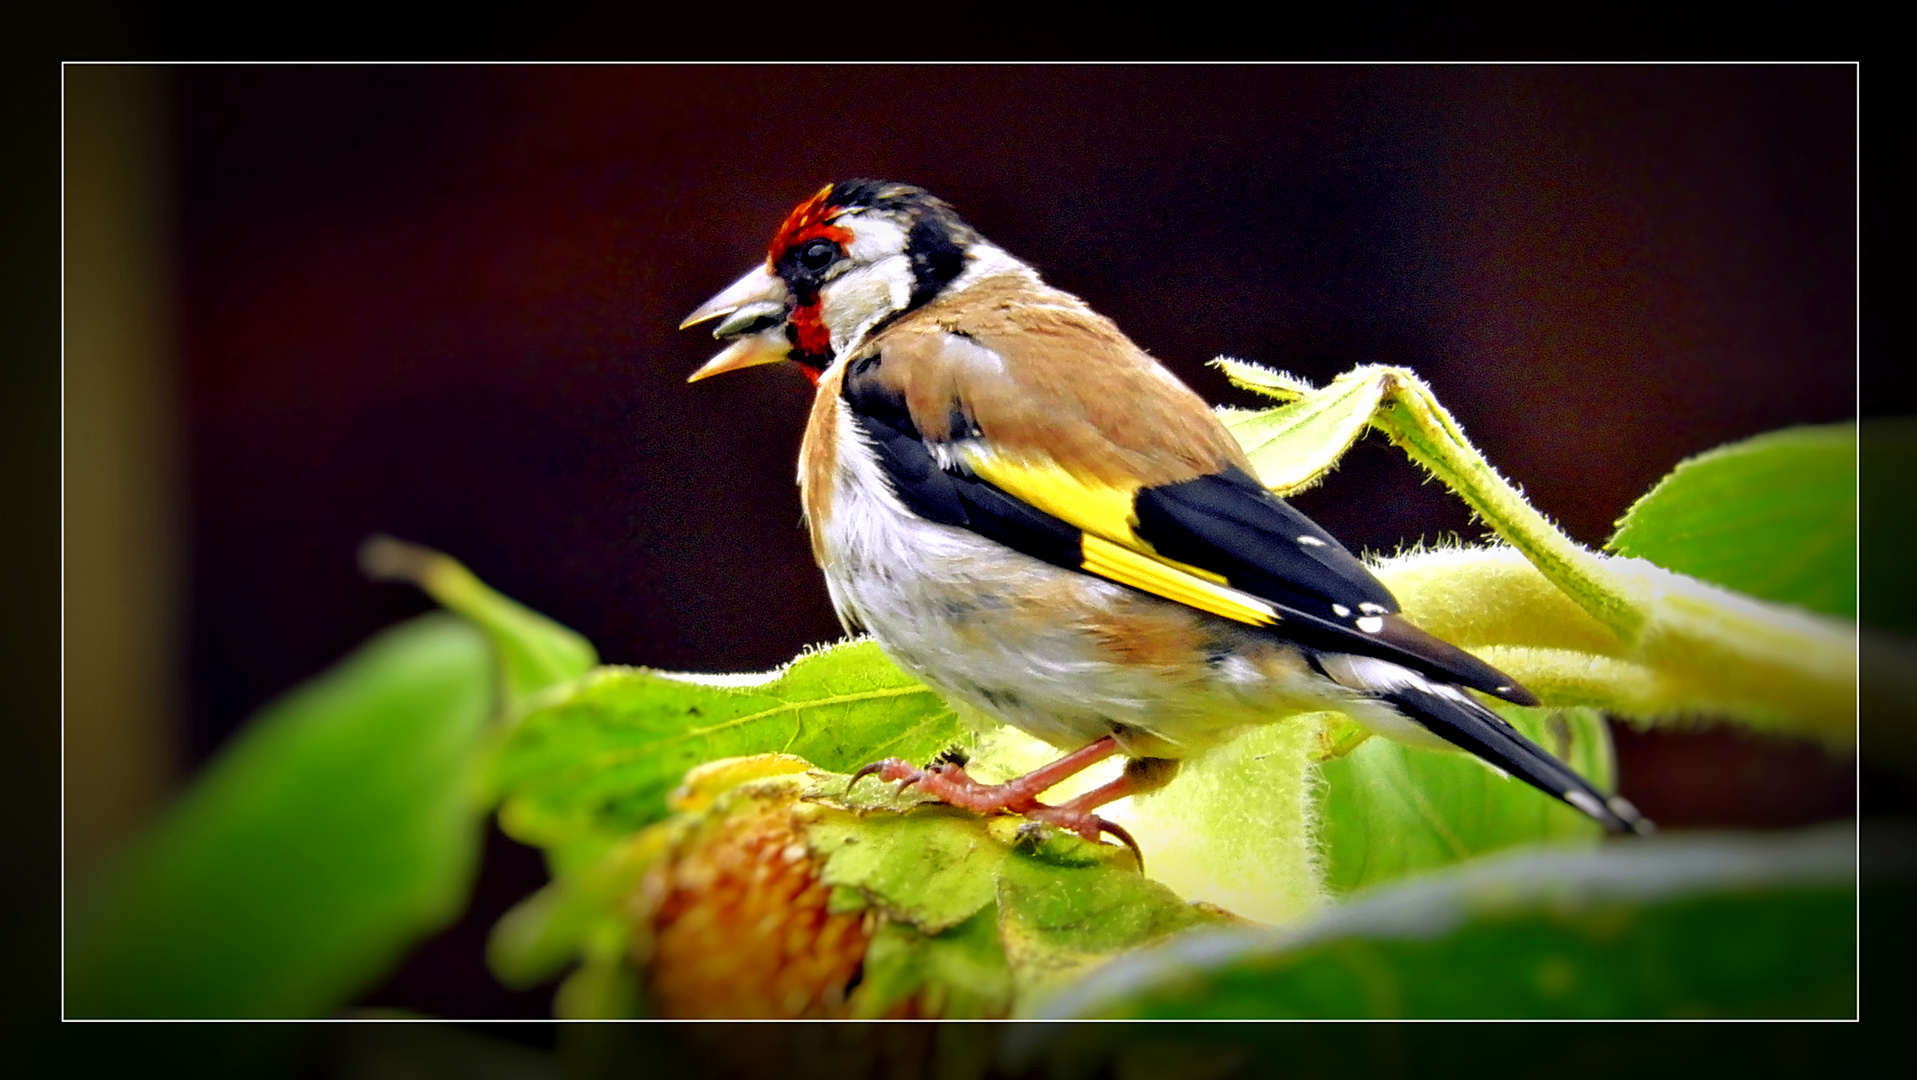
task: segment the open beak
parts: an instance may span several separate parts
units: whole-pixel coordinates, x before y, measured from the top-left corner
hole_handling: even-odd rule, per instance
[[[688,382],[752,366],[786,361],[793,345],[785,334],[787,291],[784,282],[762,264],[696,309],[681,323],[681,330],[723,316],[712,332],[716,339],[731,343],[689,377]]]

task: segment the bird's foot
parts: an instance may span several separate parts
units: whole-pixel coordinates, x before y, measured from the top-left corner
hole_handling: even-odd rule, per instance
[[[1057,806],[1040,803],[1037,797],[1052,786],[1118,751],[1116,740],[1107,736],[1039,770],[1000,784],[987,784],[971,778],[959,762],[944,759],[922,769],[896,757],[864,766],[853,775],[851,785],[869,775],[905,786],[915,786],[946,804],[981,814],[1009,813],[1072,832],[1084,840],[1096,843],[1104,832],[1115,836],[1136,855],[1142,868],[1142,854],[1133,838],[1121,827],[1090,812],[1094,808],[1123,795],[1118,786],[1129,781],[1118,781]]]
[[[864,766],[853,775],[851,785],[869,775],[907,787],[916,787],[946,804],[984,814],[999,813],[1023,813],[1040,807],[1036,797],[1041,788],[1034,790],[1026,783],[1026,776],[1004,784],[986,784],[971,778],[962,765],[952,762],[940,762],[921,769],[896,757]]]
[[[1108,735],[1045,766],[1001,784],[983,784],[969,777],[961,763],[947,755],[923,769],[893,757],[864,767],[854,774],[851,784],[868,775],[878,775],[881,779],[918,787],[949,804],[981,813],[1025,813],[1041,806],[1037,796],[1057,784],[1120,751],[1116,739]],[[1074,806],[1076,810],[1090,810],[1094,805]]]
[[[1118,824],[1088,812],[1071,809],[1069,803],[1061,806],[1036,806],[1022,813],[1034,829],[1039,823],[1070,831],[1087,842],[1099,843],[1101,833],[1112,835],[1133,853],[1139,872],[1143,872],[1143,852],[1128,831]]]

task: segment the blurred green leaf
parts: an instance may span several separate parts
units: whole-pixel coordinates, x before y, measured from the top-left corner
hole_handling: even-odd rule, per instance
[[[881,922],[868,946],[857,990],[851,1002],[856,1017],[879,1018],[911,999],[910,1014],[943,1019],[973,1019],[1003,1016],[1012,1008],[1013,985],[998,935],[994,909],[987,907],[962,922],[938,933],[926,932],[908,923]]]
[[[1848,423],[1818,427],[1796,427],[1723,446],[1682,462],[1627,512],[1607,547],[1623,555],[1641,557],[1667,568],[1768,600],[1796,604],[1825,614],[1856,615],[1857,426]]]
[[[1550,840],[1597,839],[1603,830],[1583,814],[1521,782],[1498,775],[1469,755],[1409,747],[1381,738],[1371,738],[1343,757],[1332,758],[1322,764],[1320,833],[1328,887],[1335,893],[1347,892],[1516,845]],[[1610,738],[1601,715],[1593,709],[1530,709],[1494,703],[1497,711],[1523,733],[1604,791],[1613,788]]]
[[[446,608],[469,619],[485,633],[497,651],[503,704],[509,709],[515,708],[536,692],[586,674],[597,662],[597,652],[582,635],[490,588],[460,562],[440,552],[379,535],[366,542],[359,555],[363,570],[374,579],[408,581],[420,587]]]
[[[933,691],[901,672],[869,642],[857,642],[805,655],[784,670],[763,677],[689,676],[626,668],[600,668],[553,701],[537,706],[510,730],[492,761],[489,786],[504,799],[501,823],[515,838],[547,848],[561,871],[591,861],[613,841],[663,817],[666,797],[690,768],[716,759],[771,752],[799,755],[828,770],[848,772],[886,755],[924,762],[966,733],[957,718]]]
[[[98,883],[92,906],[79,917],[67,972],[67,1015],[78,1017],[307,1017],[328,1015],[389,970],[415,940],[456,918],[471,885],[482,835],[483,807],[475,796],[475,757],[492,708],[494,669],[485,638],[463,620],[433,613],[387,631],[257,716],[154,828]]]
[[[646,869],[666,852],[672,835],[662,830],[646,830],[612,847],[604,857],[576,873],[554,880],[507,912],[494,927],[487,946],[488,966],[501,983],[516,990],[532,987],[560,973],[610,921],[621,922],[625,915],[625,904]]]
[[[1655,1017],[1846,1017],[1856,1011],[1855,830],[1845,825],[1790,835],[1661,837],[1588,851],[1540,849],[1476,862],[1369,894],[1293,931],[1252,928],[1196,933],[1115,961],[1052,1000],[1047,1016],[1116,1018]]]
[[[1377,1023],[1364,1025],[1295,1023],[1114,1023],[1008,1024],[995,1063],[1001,1075],[1056,1078],[1193,1078],[1201,1080],[1341,1080],[1354,1077],[1455,1076],[1488,1071],[1529,1078],[1590,1080],[1679,1075],[1789,1078],[1852,1070],[1843,1063],[1909,1059],[1909,1047],[1897,1025],[1862,1025],[1838,1024],[1637,1024],[1627,1029],[1604,1023],[1515,1023],[1492,1026],[1470,1023]],[[972,1034],[978,1029],[956,1024],[946,1030]],[[1901,987],[1887,997],[1900,1001]]]
[[[1909,498],[1911,470],[1917,466],[1917,420],[1909,418],[1881,418],[1862,421],[1859,426],[1859,592],[1863,606],[1858,616],[1865,623],[1917,636],[1917,575],[1903,558],[1911,537],[1917,536],[1917,499]]]
[[[636,973],[620,956],[588,955],[583,963],[564,980],[555,995],[554,1015],[565,1020],[607,1020],[641,1017],[643,996]]]

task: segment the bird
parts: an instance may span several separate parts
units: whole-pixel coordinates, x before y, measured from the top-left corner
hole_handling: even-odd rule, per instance
[[[949,204],[912,184],[856,178],[825,186],[786,215],[762,262],[689,314],[680,329],[708,322],[724,347],[688,381],[765,364],[792,363],[814,383],[815,395],[799,454],[798,482],[813,553],[842,624],[870,635],[893,662],[946,697],[1067,751],[1057,762],[997,785],[967,775],[962,755],[944,755],[926,767],[891,758],[858,770],[981,813],[1012,813],[1096,840],[1108,832],[1136,850],[1132,837],[1094,811],[1110,802],[1169,784],[1179,765],[1247,726],[1333,708],[1375,733],[1410,745],[1461,750],[1569,805],[1616,833],[1649,833],[1653,825],[1624,798],[1603,793],[1472,695],[1533,707],[1540,701],[1514,678],[1414,625],[1370,569],[1329,533],[1256,481],[1248,457],[1202,398],[1096,311],[978,233]],[[1127,759],[1119,777],[1064,803],[1039,801],[1058,782],[1116,754]]]

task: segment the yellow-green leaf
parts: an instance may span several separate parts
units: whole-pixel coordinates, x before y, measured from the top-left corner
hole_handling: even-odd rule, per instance
[[[1367,428],[1384,394],[1384,383],[1363,367],[1340,377],[1323,390],[1315,390],[1302,380],[1248,363],[1221,358],[1213,363],[1238,385],[1290,403],[1266,410],[1219,409],[1216,413],[1247,452],[1261,482],[1283,495],[1315,485]]]
[[[589,861],[613,841],[662,817],[666,796],[690,768],[721,758],[773,752],[799,755],[827,769],[846,772],[886,756],[925,761],[965,734],[962,725],[936,694],[897,669],[869,642],[856,642],[805,655],[782,671],[760,676],[686,676],[632,668],[602,668],[533,707],[505,736],[491,764],[490,785],[503,800],[501,824],[516,838],[548,848],[561,869]]]
[[[1857,555],[1857,426],[1851,423],[1776,431],[1714,449],[1683,462],[1629,509],[1607,547],[1621,554],[1645,558],[1660,566],[1767,600],[1794,604],[1827,614],[1856,615]]]
[[[1597,839],[1603,830],[1583,814],[1517,780],[1501,776],[1468,755],[1410,747],[1374,737],[1351,752],[1323,763],[1321,834],[1328,886],[1336,892],[1348,892],[1521,844],[1550,840]],[[1527,709],[1499,704],[1495,707],[1513,726],[1605,791],[1613,783],[1610,739],[1602,717],[1591,709]]]

